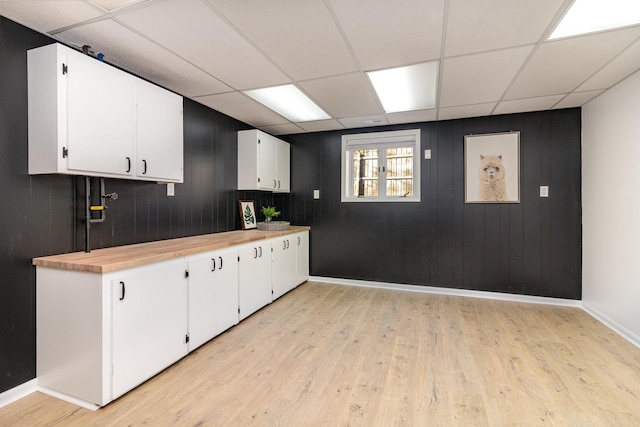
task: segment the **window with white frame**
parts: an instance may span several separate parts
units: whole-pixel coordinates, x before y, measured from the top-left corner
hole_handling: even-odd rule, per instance
[[[420,202],[420,129],[414,129],[408,130],[347,135],[342,135],[342,202]]]

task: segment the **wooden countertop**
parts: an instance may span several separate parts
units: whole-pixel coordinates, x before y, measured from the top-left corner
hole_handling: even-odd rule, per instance
[[[287,231],[262,231],[258,230],[234,231],[187,237],[94,250],[88,253],[80,252],[34,258],[32,265],[66,270],[105,273],[129,268],[165,260],[227,247],[291,234],[309,230],[309,226],[293,226]]]

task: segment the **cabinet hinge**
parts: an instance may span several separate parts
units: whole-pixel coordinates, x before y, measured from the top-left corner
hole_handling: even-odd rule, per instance
[[[189,343],[189,335],[187,335],[189,334],[185,335],[185,344]]]
[[[185,278],[188,278],[189,276],[189,271],[187,270],[185,270]]]
[[[63,147],[62,150],[62,157],[65,158],[68,156],[68,149],[65,147]]]
[[[68,73],[68,67],[67,65],[63,63],[62,66],[62,74],[64,75]]]

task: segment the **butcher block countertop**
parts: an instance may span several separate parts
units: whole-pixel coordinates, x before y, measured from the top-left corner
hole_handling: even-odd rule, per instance
[[[234,231],[187,237],[94,250],[88,253],[80,252],[34,258],[33,265],[42,267],[100,273],[107,273],[170,259],[257,241],[278,237],[309,230],[309,226],[293,226],[286,231],[264,231],[256,230]]]

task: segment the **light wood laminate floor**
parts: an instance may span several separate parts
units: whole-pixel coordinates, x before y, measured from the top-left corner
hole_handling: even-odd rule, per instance
[[[245,426],[394,426],[640,426],[640,350],[578,308],[572,308],[355,287],[308,282],[205,345],[155,377],[109,405],[93,412],[36,392],[0,410],[0,426],[42,426],[46,425],[103,426]]]

